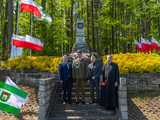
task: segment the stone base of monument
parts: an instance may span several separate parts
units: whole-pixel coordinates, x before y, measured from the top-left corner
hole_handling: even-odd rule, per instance
[[[84,53],[89,53],[90,51],[88,46],[87,43],[83,42],[84,43],[75,43],[73,47],[72,51],[76,51],[79,50]]]

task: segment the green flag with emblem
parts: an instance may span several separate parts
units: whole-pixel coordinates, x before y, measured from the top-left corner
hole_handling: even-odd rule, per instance
[[[14,116],[19,116],[20,114],[22,105],[24,105],[28,97],[28,93],[27,93],[16,85],[8,76],[5,82],[0,81],[0,110],[5,111],[3,112],[7,112],[16,115]]]

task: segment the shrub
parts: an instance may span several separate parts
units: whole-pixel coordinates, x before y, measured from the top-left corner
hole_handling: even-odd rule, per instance
[[[113,61],[119,65],[119,67],[121,74],[130,73],[135,73],[154,72],[160,72],[160,55],[154,54],[133,53],[132,53],[129,53],[125,54],[114,54],[113,57]],[[34,70],[32,69],[39,71],[45,71],[54,73],[57,72],[58,67],[59,63],[60,65],[61,57],[45,57],[47,56],[32,57],[26,56],[28,57],[22,57],[6,61],[7,62],[2,63],[2,61],[0,67],[3,68],[7,69],[26,70]],[[107,63],[107,55],[103,56],[103,62],[106,63]]]
[[[113,61],[119,65],[120,72],[123,74],[128,73],[136,73],[153,72],[160,72],[160,56],[156,54],[151,54],[135,53],[128,53],[126,54],[114,54],[113,57]],[[107,61],[106,56],[104,56],[103,59],[104,63],[108,62]]]
[[[4,63],[1,63],[1,68],[9,69],[24,70],[34,70],[32,69],[39,71],[45,71],[55,73],[57,70],[58,64],[60,63],[60,59],[62,58],[58,57],[45,57],[41,56],[37,57],[32,57],[26,56],[28,57],[21,57],[14,59],[9,60]]]

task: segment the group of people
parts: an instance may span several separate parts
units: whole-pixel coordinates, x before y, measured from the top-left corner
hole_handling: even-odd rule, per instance
[[[85,98],[86,89],[85,88],[88,83],[90,87],[90,104],[95,103],[97,103],[105,107],[106,109],[110,110],[114,110],[119,107],[118,106],[118,96],[119,76],[119,69],[117,64],[112,62],[112,54],[108,55],[107,59],[108,63],[103,65],[102,60],[98,54],[96,53],[88,54],[90,53],[82,53],[80,50],[76,52],[69,55],[65,55],[62,57],[62,61],[60,65],[59,66],[59,72],[60,80],[62,80],[63,86],[63,99],[64,103],[68,103],[71,104],[72,102],[72,91],[73,83],[75,83],[75,88],[76,94],[75,96],[76,100],[76,104],[81,103],[85,104],[86,103]]]

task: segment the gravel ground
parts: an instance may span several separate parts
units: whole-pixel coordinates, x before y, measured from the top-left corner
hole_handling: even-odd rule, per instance
[[[27,86],[24,86],[20,85],[21,88],[30,94],[29,97],[29,98],[26,104],[22,107],[22,111],[21,118],[17,118],[12,115],[10,115],[6,113],[1,113],[0,116],[0,120],[38,120],[38,110],[39,106],[38,106],[36,93],[34,88],[31,88]]]
[[[160,92],[143,92],[145,93],[140,93],[133,95],[129,95],[128,102],[129,120],[160,120]],[[30,94],[29,98],[26,104],[23,106],[22,111],[22,116],[20,119],[15,117],[12,115],[5,113],[1,113],[0,116],[0,120],[38,120],[38,110],[39,106],[38,106],[36,93],[34,88],[31,88],[27,86],[23,86],[21,85],[20,87]]]
[[[146,93],[137,94],[133,96],[129,96],[128,103],[129,107],[128,105],[129,111],[129,120],[160,120],[160,92],[144,92]]]

